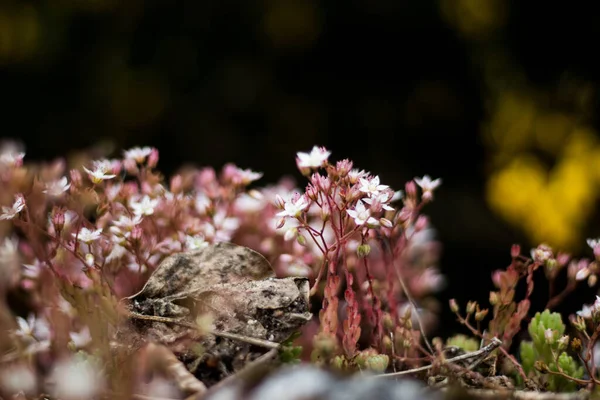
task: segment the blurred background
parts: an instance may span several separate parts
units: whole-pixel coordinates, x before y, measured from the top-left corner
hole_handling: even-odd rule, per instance
[[[600,194],[600,148],[598,103],[600,17],[587,2],[556,4],[538,1],[496,0],[260,0],[256,1],[164,0],[0,0],[0,43],[1,137],[22,140],[29,160],[48,160],[97,145],[118,150],[138,145],[154,145],[161,151],[160,169],[169,175],[185,162],[219,168],[226,162],[264,172],[263,184],[277,181],[282,175],[292,175],[305,185],[294,164],[295,153],[319,144],[333,151],[331,161],[349,157],[359,167],[380,175],[382,182],[400,190],[407,180],[426,174],[444,179],[435,201],[426,209],[444,247],[441,269],[449,282],[443,298],[456,297],[461,305],[471,298],[487,305],[491,271],[509,265],[511,243],[521,243],[524,253],[542,241],[580,256],[593,256],[584,239],[600,236],[597,205]],[[566,312],[593,298],[592,289],[577,291],[559,310]],[[447,308],[442,315],[442,335],[459,328]],[[534,310],[545,305],[545,287],[540,283]]]

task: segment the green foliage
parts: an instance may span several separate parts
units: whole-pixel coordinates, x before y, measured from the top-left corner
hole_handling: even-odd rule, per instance
[[[279,351],[279,358],[282,363],[292,364],[296,364],[300,362],[300,358],[303,348],[302,346],[294,346],[293,342],[300,336],[300,332],[296,332],[287,339],[281,343],[281,347]]]
[[[584,370],[572,357],[565,352],[568,342],[568,337],[564,336],[565,328],[560,314],[546,310],[542,313],[537,312],[527,328],[533,340],[521,342],[520,353],[523,370],[531,378],[546,386],[548,390],[556,392],[568,392],[576,390],[577,384],[570,379],[551,373],[559,371],[573,378],[582,378]]]
[[[479,350],[479,342],[475,339],[471,337],[461,334],[457,334],[447,339],[446,344],[447,347],[452,346],[458,347],[462,349],[467,352],[471,352]]]

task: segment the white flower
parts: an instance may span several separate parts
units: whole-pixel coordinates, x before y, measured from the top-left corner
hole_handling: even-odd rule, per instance
[[[297,155],[297,166],[300,168],[318,168],[325,164],[331,152],[327,150],[323,147],[314,146],[310,153],[298,152]]]
[[[588,319],[592,317],[592,309],[591,307],[587,305],[583,305],[582,310],[576,312],[578,316],[580,316],[585,319]]]
[[[52,395],[58,398],[69,400],[90,399],[95,398],[102,388],[104,379],[96,367],[93,362],[77,360],[73,358],[71,359],[57,362],[52,373],[51,378],[54,383]]]
[[[78,238],[76,239],[84,243],[89,244],[101,237],[102,229],[92,230],[89,229],[84,227],[78,232],[80,233],[72,233],[72,236]]]
[[[16,394],[10,397],[14,399],[19,398],[23,398],[36,397],[35,392],[37,388],[37,376],[31,369],[20,363],[3,369],[0,373],[0,387],[2,387],[5,394]],[[27,396],[17,395],[20,392],[26,394]]]
[[[426,175],[422,177],[424,178],[416,178],[414,179],[415,183],[423,189],[423,191],[428,192],[435,190],[441,183],[441,179],[440,178],[433,180],[427,175]]]
[[[381,193],[373,194],[371,198],[367,198],[363,199],[364,202],[370,205],[372,205],[374,201],[378,202],[380,203],[382,208],[388,211],[394,211],[394,208],[388,205],[387,203],[392,200],[389,198],[391,197],[389,193],[383,192],[379,192]]]
[[[0,167],[10,167],[21,166],[25,153],[17,150],[18,145],[12,144],[7,145],[3,145],[1,149],[0,156]]]
[[[148,195],[144,195],[140,201],[130,200],[130,206],[134,214],[139,216],[146,215],[148,216],[153,214],[157,205],[158,205],[159,201],[158,199],[151,199]]]
[[[354,219],[355,223],[358,225],[364,225],[365,223],[369,225],[378,225],[379,221],[371,216],[369,209],[366,209],[362,201],[360,199],[356,204],[355,209],[350,209],[346,211],[349,216]]]
[[[146,158],[146,157],[150,155],[152,151],[152,147],[134,147],[134,148],[124,151],[124,156],[126,159],[130,159],[135,161],[140,164],[144,162]]]
[[[200,235],[196,236],[186,235],[185,240],[185,246],[186,250],[192,250],[201,249],[206,247],[210,244],[204,240],[204,237]]]
[[[381,185],[379,176],[376,176],[370,179],[360,178],[359,180],[360,184],[359,191],[366,193],[370,196],[369,197],[378,195],[381,191],[386,189],[390,186],[386,185]]]
[[[16,320],[19,327],[14,333],[19,337],[28,338],[34,338],[40,340],[44,340],[50,338],[50,330],[47,322],[42,318],[36,319],[36,315],[30,313],[26,321],[23,317],[17,317]]]
[[[144,218],[140,215],[134,215],[134,217],[133,218],[126,215],[121,215],[118,220],[114,221],[113,222],[114,225],[118,227],[127,231],[131,231],[134,227],[141,223],[142,219]]]
[[[122,244],[116,242],[116,240],[122,240],[121,238],[112,236],[114,237],[112,238],[114,243],[112,248],[110,252],[107,256],[106,258],[106,262],[111,262],[114,260],[120,259],[121,258],[127,253],[127,249],[121,245]]]
[[[11,207],[2,206],[2,213],[0,216],[0,220],[10,220],[14,218],[22,211],[25,206],[25,200],[22,194],[15,194],[15,201]]]
[[[250,183],[259,179],[263,176],[263,172],[255,172],[249,169],[243,169],[237,168],[237,177],[235,178],[239,179],[240,183],[244,185],[249,185]]]
[[[90,332],[88,327],[86,326],[79,332],[70,332],[69,335],[71,340],[77,349],[78,348],[82,348],[84,347],[91,342],[91,337]]]
[[[66,177],[63,177],[59,180],[46,183],[46,189],[42,192],[51,196],[56,197],[60,196],[70,188],[71,184],[69,184]]]
[[[38,278],[41,271],[44,267],[45,265],[37,259],[36,258],[33,264],[22,264],[23,268],[22,275],[27,278],[32,279],[34,279]]]
[[[595,249],[600,243],[600,238],[592,239],[593,238],[588,238],[586,241],[589,247],[590,247],[593,249]]]
[[[295,201],[291,200],[285,202],[284,206],[284,210],[276,214],[277,216],[282,217],[292,217],[294,218],[300,216],[303,210],[308,207],[309,203],[305,196],[303,195],[298,197]]]
[[[107,160],[102,160],[94,162],[94,170],[90,170],[84,166],[83,169],[87,172],[90,179],[94,184],[98,184],[105,180],[111,179],[117,176],[113,174],[108,174],[111,168],[111,163]]]

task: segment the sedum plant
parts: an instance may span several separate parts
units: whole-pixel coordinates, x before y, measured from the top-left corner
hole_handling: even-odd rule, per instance
[[[548,309],[541,313],[536,313],[529,324],[528,331],[533,341],[522,341],[520,349],[520,353],[523,369],[528,376],[534,379],[551,391],[562,392],[573,391],[577,388],[577,384],[574,380],[568,378],[582,379],[584,371],[583,367],[566,352],[570,338],[564,334],[565,328],[560,314],[555,312],[551,313]]]

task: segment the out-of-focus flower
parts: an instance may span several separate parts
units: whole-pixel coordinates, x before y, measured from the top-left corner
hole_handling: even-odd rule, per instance
[[[10,168],[19,167],[22,165],[25,152],[21,151],[22,147],[18,143],[12,142],[4,142],[0,147],[0,168]]]
[[[91,361],[83,361],[72,358],[67,360],[63,360],[56,363],[50,379],[54,382],[53,395],[57,398],[68,400],[77,400],[94,398],[98,394],[102,388],[104,379],[97,369]]]
[[[70,332],[69,335],[70,338],[76,348],[82,348],[88,345],[91,341],[91,337],[90,332],[88,327],[86,326],[79,332]]]
[[[128,150],[124,151],[124,155],[125,159],[133,160],[139,164],[142,164],[148,156],[152,153],[152,147],[135,147]]]
[[[323,147],[314,146],[310,153],[298,152],[296,161],[298,168],[303,169],[318,168],[324,165],[332,152],[328,151]]]
[[[139,201],[132,199],[130,200],[129,205],[133,212],[137,216],[141,216],[146,215],[148,216],[153,214],[157,205],[158,205],[159,201],[158,199],[151,199],[148,195],[144,195]]]
[[[68,182],[67,177],[62,177],[61,179],[47,183],[46,188],[43,192],[53,197],[58,197],[60,196],[69,189],[71,185]]]
[[[361,200],[359,200],[356,205],[354,209],[345,210],[349,216],[354,219],[356,225],[362,225],[366,224],[375,226],[379,225],[379,221],[375,218],[371,217],[370,210],[366,208]]]
[[[49,326],[45,319],[41,318],[36,318],[35,314],[31,314],[25,319],[17,316],[16,321],[18,325],[18,329],[14,333],[16,336],[24,338],[34,338],[38,340],[47,340],[50,336],[50,331]]]
[[[23,194],[16,194],[14,204],[10,207],[2,206],[2,213],[0,216],[0,220],[10,220],[14,218],[22,211],[25,206],[25,200]]]
[[[90,244],[95,241],[101,237],[102,229],[92,230],[84,227],[77,233],[72,233],[72,236],[78,238],[76,239],[86,244]]]
[[[435,190],[441,184],[441,180],[440,178],[433,180],[427,175],[426,175],[421,178],[415,178],[414,180],[417,185],[421,187],[424,192],[429,192]]]
[[[18,249],[18,239],[15,237],[5,237],[0,244],[0,287],[9,286],[15,283],[18,278],[18,273],[20,266],[20,257]]]
[[[94,168],[92,171],[84,166],[83,168],[86,172],[91,180],[94,184],[98,184],[105,180],[108,180],[116,177],[116,175],[108,173],[111,168],[110,162],[105,162],[99,161],[94,163]]]
[[[20,392],[30,396],[34,395],[37,389],[37,380],[36,376],[32,370],[24,365],[20,364],[10,366],[10,368],[3,368],[0,372],[0,386],[5,393],[10,394],[16,394]],[[18,396],[13,398],[19,398]]]
[[[194,236],[186,235],[185,240],[185,246],[186,250],[192,250],[201,249],[206,247],[210,244],[209,243],[205,241],[203,236],[199,235],[198,236]]]
[[[531,250],[531,256],[534,261],[539,263],[543,263],[553,257],[553,253],[551,248],[547,245],[543,244],[541,244],[536,248]]]

